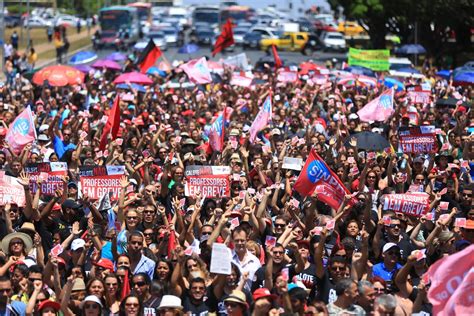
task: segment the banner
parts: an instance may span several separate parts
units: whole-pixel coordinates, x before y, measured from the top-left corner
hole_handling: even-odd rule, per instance
[[[429,195],[424,193],[413,193],[409,194],[389,194],[384,196],[384,203],[383,210],[391,210],[395,212],[400,212],[409,215],[413,216],[420,217],[428,212],[430,203],[429,199]]]
[[[394,110],[394,105],[393,98],[395,89],[391,88],[384,91],[376,98],[372,100],[363,107],[357,113],[361,121],[365,122],[378,121],[384,122],[393,114]]]
[[[331,170],[320,156],[312,149],[308,158],[293,188],[303,196],[307,196],[311,195],[315,192],[318,193],[318,199],[327,204],[333,209],[338,210],[339,206],[343,203],[345,195],[350,193],[335,173]]]
[[[278,81],[283,82],[296,82],[298,79],[298,73],[295,71],[280,71],[278,74],[277,79]]]
[[[232,74],[232,78],[230,82],[230,85],[232,85],[244,87],[250,87],[252,82],[253,78],[248,77],[237,74]]]
[[[85,166],[80,168],[79,172],[80,176],[81,190],[86,195],[92,200],[98,200],[104,196],[104,194],[111,193],[110,200],[115,201],[119,199],[121,188],[120,182],[125,170],[125,166]]]
[[[405,153],[421,154],[422,153],[436,153],[438,150],[437,140],[434,127],[432,126],[419,126],[417,127],[412,127],[406,130],[399,131],[399,150]]]
[[[0,205],[5,205],[8,203],[15,204],[23,208],[26,204],[25,192],[23,186],[19,183],[15,177],[9,176],[2,172],[0,175]]]
[[[30,177],[30,191],[34,194],[38,190],[37,181],[40,177],[42,181],[41,186],[42,194],[49,196],[54,196],[56,189],[61,189],[62,190],[64,186],[63,182],[62,177],[67,176],[67,169],[68,167],[66,162],[46,162],[40,163],[30,164],[25,167],[25,171]]]
[[[223,63],[229,66],[244,70],[245,71],[247,70],[249,66],[248,59],[246,55],[246,53],[241,53],[236,55],[227,57],[227,58],[222,60]]]
[[[409,99],[411,104],[416,104],[420,103],[422,104],[426,104],[430,103],[430,98],[431,92],[428,87],[427,87],[420,85],[413,85],[412,86],[408,86],[406,87],[407,95],[408,99]]]
[[[265,128],[271,120],[272,116],[272,107],[271,92],[270,95],[266,97],[266,98],[262,107],[258,113],[251,126],[250,129],[249,133],[250,135],[249,139],[252,144],[254,143],[256,137],[258,132]]]
[[[428,292],[428,298],[433,307],[433,315],[466,315],[470,314],[469,309],[472,313],[472,308],[474,301],[472,294],[473,279],[474,279],[472,263],[472,259],[474,255],[474,244],[461,251],[443,258],[434,263],[427,272],[431,285]]]
[[[203,57],[201,58],[192,60],[184,64],[179,67],[186,73],[189,78],[191,82],[198,84],[206,84],[212,82],[212,79],[209,67],[208,68],[207,60]]]
[[[36,133],[35,124],[33,119],[31,109],[29,105],[25,110],[24,110],[18,115],[10,126],[5,137],[6,142],[10,145],[11,150],[16,154],[19,154],[27,144],[33,142],[36,138]]]
[[[194,165],[186,167],[185,172],[186,183],[185,188],[185,196],[192,196],[199,192],[201,193],[201,196],[211,198],[230,197],[230,181],[229,177],[231,170],[229,166],[207,166]]]
[[[390,66],[389,62],[390,52],[389,50],[365,50],[350,48],[348,62],[350,66],[362,66],[370,69],[374,71],[388,71]]]

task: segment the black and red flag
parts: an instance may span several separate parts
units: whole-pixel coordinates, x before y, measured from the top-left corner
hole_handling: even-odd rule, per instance
[[[137,64],[139,68],[142,73],[146,73],[146,71],[156,63],[157,59],[161,57],[162,53],[159,47],[156,46],[152,38],[150,40],[145,48],[142,52],[137,62]]]
[[[220,52],[224,49],[228,47],[229,47],[235,43],[234,40],[231,22],[229,18],[226,23],[224,25],[221,33],[218,37],[214,46],[212,53],[213,56]]]

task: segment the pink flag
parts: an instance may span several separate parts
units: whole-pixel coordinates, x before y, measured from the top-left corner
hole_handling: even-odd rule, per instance
[[[245,76],[233,74],[231,79],[230,84],[233,85],[244,87],[250,87],[251,84],[253,79]]]
[[[224,138],[224,128],[226,113],[226,108],[224,108],[223,112],[219,115],[213,123],[209,132],[209,140],[211,147],[214,151],[221,151],[223,150]]]
[[[21,112],[10,126],[5,138],[14,153],[19,154],[26,144],[33,142],[36,138],[36,132],[30,106],[29,105],[26,109]]]
[[[471,301],[472,299],[472,289],[463,293],[456,293],[459,288],[463,287],[463,283],[468,281],[467,279],[469,270],[472,269],[472,264],[474,256],[474,245],[471,245],[462,251],[448,256],[443,259],[439,260],[432,265],[427,272],[431,281],[431,286],[428,293],[428,297],[433,306],[433,315],[454,315],[454,311],[448,313],[446,309],[448,301],[452,301],[449,303],[459,302],[461,309],[469,300],[469,293],[471,293]],[[472,272],[469,277],[472,285]],[[465,286],[469,286],[467,283]]]
[[[472,267],[462,281],[462,282],[456,289],[453,295],[451,295],[446,305],[443,310],[439,313],[436,314],[439,315],[453,316],[460,315],[468,315],[472,314],[474,305],[474,267]]]
[[[384,121],[390,117],[393,114],[394,110],[393,98],[394,92],[393,88],[386,90],[378,97],[374,99],[367,104],[361,109],[357,113],[361,121],[365,122],[374,121]]]
[[[249,139],[252,144],[255,140],[257,133],[266,127],[271,119],[272,113],[272,108],[271,95],[268,95],[262,107],[256,117],[250,128],[250,137]]]
[[[201,58],[192,60],[187,63],[180,66],[180,67],[188,76],[191,81],[198,84],[204,84],[212,82],[211,74],[209,68],[207,64],[207,60],[203,57]]]

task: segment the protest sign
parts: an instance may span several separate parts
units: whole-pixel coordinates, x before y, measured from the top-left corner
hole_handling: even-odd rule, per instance
[[[96,167],[86,166],[85,167],[81,167],[79,172],[81,188],[82,192],[92,200],[97,200],[104,196],[107,193],[111,193],[110,200],[115,201],[119,199],[121,188],[120,181],[124,173],[124,166],[100,166]]]
[[[389,64],[390,50],[364,50],[360,49],[350,48],[348,62],[350,66],[362,66],[370,69],[376,71],[389,71]]]
[[[231,252],[229,248],[224,244],[217,243],[213,243],[212,248],[210,268],[210,272],[218,274],[231,275]]]
[[[391,194],[385,195],[384,202],[383,210],[391,210],[397,212],[401,212],[407,215],[411,215],[413,216],[420,217],[428,212],[429,206],[429,194],[419,193],[414,194],[413,193],[409,194]]]
[[[424,104],[428,104],[430,101],[431,90],[424,90],[427,88],[420,85],[412,85],[406,87],[407,92],[407,96],[410,101],[411,104],[417,104],[419,103]]]
[[[226,59],[222,60],[223,63],[229,66],[244,70],[247,70],[249,65],[248,60],[248,59],[245,53],[241,53],[236,55],[227,57]]]
[[[298,73],[293,71],[282,71],[278,73],[277,80],[280,82],[296,82],[298,79]]]
[[[438,149],[436,136],[434,128],[427,128],[427,125],[422,127],[412,127],[408,129],[402,130],[399,133],[399,149],[404,153],[411,153],[415,154],[428,153],[436,153]]]
[[[334,172],[329,168],[321,157],[312,149],[308,158],[293,188],[303,196],[308,196],[316,192],[318,195],[318,199],[327,204],[334,209],[337,210],[342,203],[346,194],[350,193]]]
[[[299,171],[301,170],[303,165],[303,161],[302,158],[286,157],[284,157],[283,162],[282,169],[286,169]]]
[[[192,196],[199,192],[201,193],[201,196],[205,196],[209,198],[228,197],[230,196],[230,181],[229,176],[232,170],[227,166],[205,166],[194,165],[190,166],[187,166],[185,170],[185,176],[186,180],[185,191],[186,196]]]
[[[46,162],[44,163],[40,163],[28,164],[25,168],[25,172],[29,175],[30,179],[30,189],[33,194],[38,190],[37,183],[38,179],[42,180],[41,188],[42,192],[45,196],[54,196],[56,189],[63,189],[64,184],[62,178],[62,177],[67,176],[67,162]]]
[[[240,86],[243,87],[247,87],[247,88],[251,86],[253,78],[237,74],[233,73],[235,74],[232,74],[232,78],[230,82],[230,85]]]
[[[23,208],[26,204],[25,194],[23,186],[19,184],[16,178],[12,177],[2,173],[0,176],[0,205],[5,205],[8,203],[15,204]]]

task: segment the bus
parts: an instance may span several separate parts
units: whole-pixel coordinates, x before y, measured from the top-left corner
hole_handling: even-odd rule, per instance
[[[251,8],[246,6],[230,6],[221,10],[221,22],[224,23],[229,19],[230,19],[235,22],[243,21],[247,21],[253,16],[253,12]]]
[[[135,8],[138,10],[138,16],[142,26],[149,26],[151,22],[152,16],[151,11],[152,5],[151,3],[139,2],[134,2],[136,3],[131,3],[127,4],[127,6]]]
[[[208,25],[214,28],[218,26],[220,19],[220,11],[218,6],[214,6],[210,5],[204,6],[197,6],[194,10],[192,16],[193,29],[195,29],[196,25],[203,24]]]
[[[134,44],[138,41],[141,32],[140,23],[138,16],[138,11],[136,8],[125,6],[112,6],[100,9],[99,14],[100,31],[99,42],[99,47],[115,46],[119,37],[119,32],[121,31],[128,35],[124,38],[124,44],[128,46]]]

